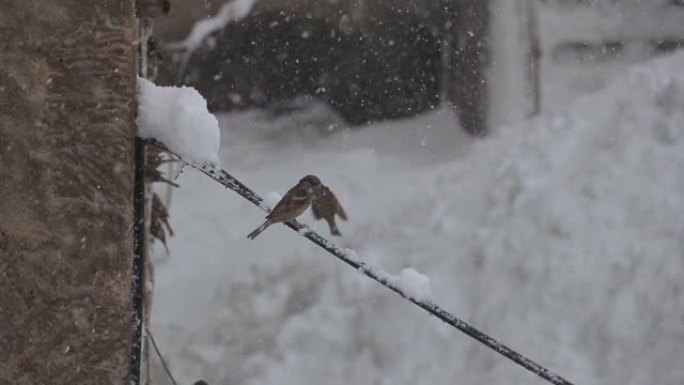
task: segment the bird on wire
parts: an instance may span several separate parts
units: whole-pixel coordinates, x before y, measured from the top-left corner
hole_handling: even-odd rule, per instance
[[[306,210],[319,192],[322,186],[320,179],[313,175],[307,175],[300,180],[297,185],[291,188],[268,214],[264,223],[247,236],[251,241],[272,224],[286,222],[294,220]]]

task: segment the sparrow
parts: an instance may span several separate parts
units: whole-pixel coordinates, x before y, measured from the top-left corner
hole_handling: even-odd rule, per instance
[[[335,215],[339,215],[340,219],[347,220],[347,216],[343,208],[334,193],[326,186],[322,186],[312,203],[312,209],[313,215],[316,220],[325,219],[329,225],[331,234],[339,237],[341,234],[335,223]]]
[[[273,224],[283,222],[287,222],[293,220],[304,212],[308,207],[322,186],[320,179],[312,175],[307,175],[298,182],[298,184],[291,188],[276,205],[266,217],[266,221],[247,236],[251,241],[268,227]]]

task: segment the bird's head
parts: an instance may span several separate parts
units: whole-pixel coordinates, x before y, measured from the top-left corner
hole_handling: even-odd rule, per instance
[[[319,178],[313,175],[308,175],[304,177],[299,181],[299,184],[312,192],[316,192],[320,190],[323,186]]]

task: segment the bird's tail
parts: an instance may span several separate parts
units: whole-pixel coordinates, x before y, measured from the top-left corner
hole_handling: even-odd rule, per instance
[[[268,221],[264,222],[264,223],[249,234],[246,236],[251,240],[253,240],[255,238],[268,227],[271,223]]]

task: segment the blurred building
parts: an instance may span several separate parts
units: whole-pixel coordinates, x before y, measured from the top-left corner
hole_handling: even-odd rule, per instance
[[[465,128],[474,133],[533,116],[543,110],[553,108],[599,88],[629,65],[678,48],[684,44],[684,2],[680,0],[465,0],[417,1],[395,0],[234,0],[231,4],[221,0],[171,0],[171,11],[168,17],[158,19],[155,28],[157,36],[164,41],[178,41],[190,35],[195,22],[216,14],[227,17],[221,28],[203,37],[198,45],[180,55],[182,65],[175,67],[163,82],[187,83],[196,87],[207,97],[212,109],[224,111],[257,107],[282,106],[297,97],[300,104],[302,95],[328,103],[352,124],[411,116],[434,107],[447,99],[455,107]],[[246,16],[235,17],[225,12],[227,4],[240,5]]]
[[[199,45],[184,44],[179,74],[166,81],[193,85],[206,96],[212,109],[224,111],[284,104],[298,96],[304,95],[327,103],[337,110],[348,122],[355,124],[414,115],[439,105],[442,70],[440,47],[440,18],[433,17],[438,11],[431,2],[413,2],[410,7],[404,7],[400,1],[372,2],[288,0],[255,1],[240,0],[250,11],[246,17],[228,21],[222,28],[206,35]],[[176,33],[169,25],[181,16],[174,14],[173,6],[168,20],[159,20],[157,32],[163,41]],[[216,12],[225,17],[230,14],[224,6]]]
[[[612,78],[621,73],[629,66],[657,55],[668,53],[684,46],[684,0],[544,0],[539,3],[540,37],[542,53],[542,83],[541,87],[542,103],[544,109],[566,104],[577,97],[601,88]]]

